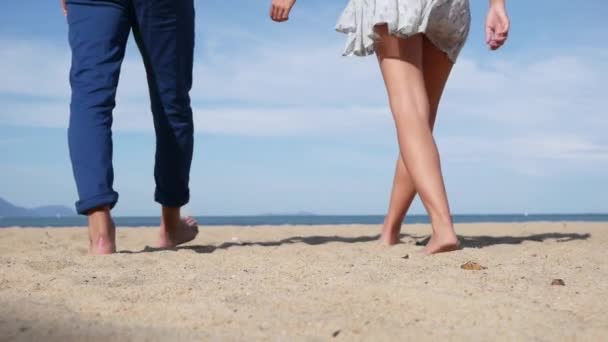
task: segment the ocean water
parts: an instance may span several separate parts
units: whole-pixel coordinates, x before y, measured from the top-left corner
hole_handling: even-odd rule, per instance
[[[265,215],[261,216],[207,216],[197,217],[198,222],[203,226],[219,226],[224,225],[247,226],[272,225],[330,225],[353,224],[381,224],[384,219],[383,215]],[[606,222],[608,227],[608,214],[532,214],[528,215],[520,214],[491,214],[487,215],[453,215],[454,223],[500,223],[523,222],[562,222],[569,221],[592,222]],[[0,228],[13,227],[77,227],[86,226],[86,221],[84,217],[51,217],[47,218],[33,217],[29,218],[23,217],[18,218],[0,217]],[[159,217],[116,217],[115,221],[118,227],[131,227],[154,226],[159,224]],[[429,223],[427,215],[413,215],[407,217],[405,223]]]

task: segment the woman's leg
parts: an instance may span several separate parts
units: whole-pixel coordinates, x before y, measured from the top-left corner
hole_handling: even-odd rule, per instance
[[[414,184],[410,176],[400,155],[397,159],[394,176],[388,211],[384,221],[380,241],[385,245],[390,246],[398,243],[401,227],[405,216],[409,208],[415,197],[416,193]]]
[[[393,184],[388,212],[385,219],[381,237],[381,242],[387,245],[393,245],[399,242],[399,235],[404,218],[416,194],[415,186],[409,174],[400,154],[397,159]],[[430,108],[428,120],[429,126],[433,131],[441,96],[453,65],[451,61],[444,52],[438,49],[425,37],[423,40],[423,72],[427,94],[429,100]]]
[[[380,66],[388,93],[390,106],[395,121],[401,156],[413,183],[430,217],[433,228],[433,237],[425,249],[425,253],[436,253],[456,249],[458,245],[458,241],[454,231],[440,167],[439,156],[429,123],[431,108],[425,82],[423,68],[424,36],[416,35],[406,39],[402,39],[389,35],[385,26],[377,29],[380,38],[376,48]]]

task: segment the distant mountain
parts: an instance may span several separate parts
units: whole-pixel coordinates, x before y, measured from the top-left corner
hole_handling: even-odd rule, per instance
[[[18,207],[12,204],[0,197],[0,216],[27,216],[28,212],[28,210],[24,208]]]
[[[73,210],[67,207],[63,206],[45,206],[33,208],[25,208],[17,206],[11,203],[0,197],[0,217],[36,217],[75,216],[76,214]]]

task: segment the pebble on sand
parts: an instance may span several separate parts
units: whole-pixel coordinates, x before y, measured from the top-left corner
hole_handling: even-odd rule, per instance
[[[469,261],[464,264],[461,265],[461,268],[465,270],[483,270],[488,268],[486,267],[485,267],[476,262],[470,261]]]
[[[565,286],[565,283],[563,279],[553,279],[551,283],[551,285],[556,286]]]

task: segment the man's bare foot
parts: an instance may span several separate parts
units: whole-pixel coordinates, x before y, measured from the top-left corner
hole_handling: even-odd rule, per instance
[[[399,237],[401,225],[394,226],[390,226],[385,223],[382,228],[381,235],[379,241],[382,245],[388,246],[392,246],[398,244],[400,241]]]
[[[89,254],[94,255],[102,255],[111,254],[116,252],[115,231],[115,225],[111,217],[109,207],[102,207],[104,208],[93,209],[88,215],[89,248]]]
[[[198,225],[195,219],[191,217],[181,218],[179,208],[173,208],[163,207],[163,213],[158,246],[162,248],[172,248],[195,239],[198,233]]]
[[[420,252],[425,255],[429,255],[448,252],[454,251],[460,249],[460,243],[455,233],[451,234],[445,234],[439,237],[437,234],[433,234],[429,240],[428,244]]]

